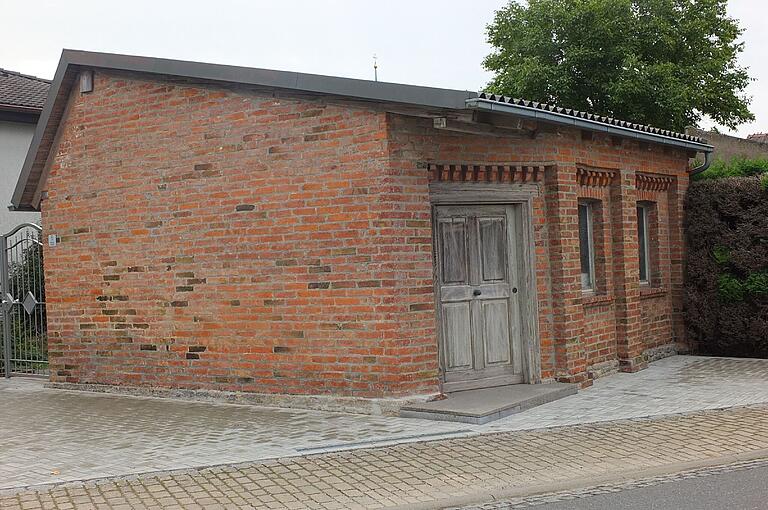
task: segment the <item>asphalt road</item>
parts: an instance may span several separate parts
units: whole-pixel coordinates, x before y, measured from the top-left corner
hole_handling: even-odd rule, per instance
[[[554,503],[536,505],[528,508],[539,510],[768,510],[768,466],[734,471],[663,483],[652,486],[625,490],[616,493],[604,494]]]

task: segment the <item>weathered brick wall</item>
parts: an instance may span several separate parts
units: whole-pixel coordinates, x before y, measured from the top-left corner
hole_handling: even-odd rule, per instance
[[[603,300],[599,298],[584,306],[584,331],[582,338],[588,368],[600,363],[616,360],[616,337],[615,316],[611,300],[607,298]]]
[[[434,392],[437,359],[427,312],[411,313],[432,306],[429,269],[411,268],[413,253],[429,249],[429,239],[411,237],[407,231],[429,221],[423,203],[411,211],[393,202],[395,196],[387,178],[386,116],[371,110],[335,106],[318,100],[280,98],[243,90],[147,80],[136,76],[96,72],[94,93],[74,96],[43,204],[45,230],[61,237],[60,245],[46,249],[46,260],[52,379],[56,381],[296,393],[336,393],[371,396]]]
[[[563,313],[563,322],[572,330],[571,337],[579,338],[568,355],[575,359],[584,359],[587,373],[591,375],[593,367],[610,365],[612,361],[619,361],[622,370],[633,371],[643,368],[645,362],[644,351],[649,347],[645,331],[663,329],[668,318],[644,318],[641,312],[636,207],[639,200],[659,201],[661,209],[667,208],[665,200],[678,202],[687,186],[686,156],[683,152],[600,135],[575,133],[560,138],[558,156],[562,166],[573,165],[585,176],[571,192],[578,199],[592,201],[595,218],[593,233],[595,246],[596,292],[585,294],[581,292],[580,271],[576,257],[567,275],[566,287],[570,295],[569,302],[579,303],[580,322],[573,320],[573,312]],[[675,239],[680,239],[682,224],[678,216],[667,215],[668,230],[662,240],[666,256],[656,262],[660,271],[668,275],[674,284],[664,287],[660,281],[653,284],[669,303],[681,303],[680,286],[682,279],[682,256],[678,246],[670,248]],[[636,189],[636,177],[638,173],[669,176],[677,183],[673,191],[649,196]],[[561,229],[561,238],[578,254],[578,227],[574,201],[567,215],[570,219]],[[563,380],[580,380],[583,376],[569,368]],[[562,149],[565,143],[570,143],[572,153]]]
[[[749,159],[762,158],[768,158],[768,141],[765,137],[761,138],[759,135],[753,139],[747,139],[723,134],[691,127],[688,127],[685,133],[706,139],[715,149],[713,154],[715,159],[729,161],[735,158],[745,158]]]
[[[669,305],[669,300],[665,294],[658,296],[642,296],[640,301],[641,309],[641,320],[644,325],[643,334],[643,341],[646,349],[651,349],[670,344],[674,344],[677,340],[673,335]]]
[[[434,130],[429,120],[382,112],[372,106],[231,87],[97,71],[93,93],[73,95],[42,205],[46,233],[59,235],[61,243],[45,252],[52,377],[53,381],[375,397],[436,392],[438,362],[433,285],[431,215],[425,161],[462,162],[547,162],[547,170],[532,205],[543,378],[589,383],[589,367],[619,360],[627,371],[642,368],[642,351],[663,341],[677,328],[682,272],[680,209],[686,184],[686,153],[569,130],[542,130],[535,138],[471,135]],[[665,227],[659,231],[659,261],[669,284],[642,301],[638,281],[635,204],[650,199],[659,201]],[[597,249],[598,293],[585,298],[579,282],[577,204],[584,197],[600,202]],[[635,188],[635,172],[670,174],[677,179],[668,192],[644,198]],[[586,166],[612,175],[599,188],[578,183],[576,170]]]
[[[600,181],[592,184],[587,180],[579,186],[578,192],[579,200],[590,204],[592,213],[595,275],[595,291],[582,295],[582,311],[584,315],[584,327],[582,337],[587,364],[589,368],[602,364],[609,364],[617,361],[616,342],[616,324],[613,297],[613,281],[610,270],[613,266],[613,248],[611,202],[608,186],[612,178],[611,174],[592,170]]]
[[[542,366],[542,377],[586,383],[589,367],[617,360],[619,336],[617,324],[630,329],[632,339],[621,338],[625,344],[631,342],[631,351],[623,351],[642,369],[643,352],[648,348],[672,342],[671,307],[679,298],[673,291],[672,249],[669,245],[671,229],[681,229],[680,220],[669,216],[667,202],[679,199],[679,192],[659,193],[638,192],[634,189],[636,172],[674,176],[680,183],[680,189],[687,188],[686,153],[625,141],[620,144],[612,137],[583,135],[578,131],[539,133],[535,140],[525,137],[501,137],[449,132],[433,129],[430,120],[391,114],[389,123],[392,166],[402,171],[408,168],[423,202],[428,199],[427,170],[419,171],[418,164],[427,162],[500,163],[548,162],[556,165],[539,185],[540,195],[534,202],[534,224],[536,251]],[[654,252],[660,255],[653,262],[661,275],[650,293],[663,299],[640,299],[636,212],[637,200],[657,201],[664,218],[655,242],[664,244]],[[577,205],[579,199],[593,200],[596,205],[595,234],[598,292],[593,296],[583,296],[580,281]],[[599,172],[610,171],[608,180],[598,185],[578,185],[576,167],[592,168]],[[618,221],[614,208],[616,195],[623,196],[623,214]],[[658,309],[666,313],[644,314],[645,303],[651,304],[661,302]],[[425,223],[423,234],[425,240],[431,233]],[[681,254],[676,252],[676,264],[682,264]],[[624,170],[622,182],[618,169]],[[675,278],[682,279],[679,270]]]
[[[665,192],[647,191],[638,191],[638,199],[649,205],[648,228],[648,237],[651,272],[651,284],[649,288],[641,288],[640,301],[640,315],[643,326],[642,333],[642,340],[646,349],[651,349],[676,342],[675,333],[672,327],[672,289],[670,232],[671,228],[670,219],[670,201],[675,199]]]
[[[418,200],[426,209],[427,215],[431,214],[429,203],[429,173],[424,164],[428,162],[451,163],[470,163],[474,162],[507,164],[517,162],[552,161],[552,148],[543,143],[531,143],[529,138],[491,137],[453,132],[440,131],[433,128],[431,120],[392,114],[389,117],[389,145],[391,165],[395,172],[413,176],[410,186],[413,191],[418,193]],[[546,215],[544,197],[540,196],[533,200],[534,218],[534,238],[539,264],[537,268],[540,343],[542,354],[542,377],[553,378],[555,363],[552,339],[550,279],[549,274]],[[421,263],[430,269],[428,285],[433,288],[431,249],[422,251]],[[421,226],[420,238],[432,240],[431,223],[428,221]],[[432,304],[424,317],[434,325],[435,308]],[[404,180],[401,185],[408,185]]]

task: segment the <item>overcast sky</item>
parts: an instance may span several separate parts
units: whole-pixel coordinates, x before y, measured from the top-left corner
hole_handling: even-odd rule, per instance
[[[373,54],[378,56],[379,80],[479,91],[491,77],[481,66],[482,58],[491,51],[485,40],[485,27],[492,19],[494,11],[505,4],[506,0],[475,0],[471,2],[451,0],[205,0],[132,0],[126,3],[102,0],[0,0],[3,29],[0,33],[0,67],[48,78],[52,78],[62,48],[112,52],[373,79]],[[734,134],[741,136],[760,131],[768,132],[768,3],[763,0],[729,0],[730,14],[740,20],[746,31],[743,37],[747,45],[741,63],[750,67],[755,82],[749,88],[757,121],[740,127]]]

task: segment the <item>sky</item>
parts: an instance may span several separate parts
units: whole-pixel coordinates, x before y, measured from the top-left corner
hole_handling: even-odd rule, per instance
[[[3,29],[0,33],[0,67],[51,79],[63,48],[122,53],[369,79],[373,78],[374,54],[377,58],[379,80],[458,89],[481,90],[491,77],[482,67],[482,59],[492,50],[486,42],[485,28],[497,10],[506,4],[506,0],[301,0],[132,0],[128,3],[104,0],[0,0]],[[729,0],[729,14],[741,21],[745,46],[740,63],[749,67],[754,81],[748,89],[756,121],[729,133],[741,136],[768,130],[768,0]],[[703,122],[703,127],[712,127],[712,122]]]

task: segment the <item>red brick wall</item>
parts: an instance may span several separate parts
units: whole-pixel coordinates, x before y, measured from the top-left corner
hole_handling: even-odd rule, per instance
[[[513,141],[509,139],[440,131],[434,129],[430,120],[392,114],[389,118],[389,148],[393,173],[409,177],[409,188],[415,192],[429,219],[429,174],[423,163],[434,162],[468,162],[499,163],[543,161],[551,160],[552,148],[547,148],[545,144],[532,144],[526,139]],[[553,378],[555,366],[551,319],[551,302],[546,217],[546,206],[543,197],[539,195],[533,202],[534,239],[539,263],[537,267],[539,322],[543,378]],[[421,262],[429,271],[427,282],[432,289],[431,223],[427,221],[421,225],[420,239],[430,240],[429,248],[422,252]],[[424,319],[434,325],[435,306],[431,304],[429,310],[425,312]],[[429,299],[435,299],[432,292]],[[402,177],[400,183],[406,184]],[[433,329],[431,334],[436,335]]]
[[[420,176],[422,201],[427,199],[426,179],[415,167],[418,162],[460,162],[473,163],[551,162],[557,165],[539,185],[541,195],[534,202],[534,215],[543,377],[585,382],[590,366],[618,360],[619,325],[632,334],[631,352],[624,346],[624,357],[630,359],[630,371],[641,367],[644,350],[674,341],[670,325],[671,298],[670,221],[680,228],[679,220],[667,214],[667,202],[679,199],[679,193],[650,193],[634,191],[635,171],[679,176],[681,190],[687,187],[685,154],[626,141],[620,144],[615,139],[597,135],[583,137],[580,132],[541,133],[534,141],[525,137],[508,138],[445,132],[433,129],[429,120],[393,114],[390,123],[390,148],[394,167],[408,169]],[[636,216],[637,200],[659,202],[663,223],[655,239],[659,256],[653,263],[660,277],[641,302],[640,296]],[[576,205],[580,198],[595,203],[595,228],[597,291],[594,295],[584,295],[581,289],[578,256],[578,230]],[[577,184],[575,167],[585,167],[614,176],[599,186]],[[643,312],[655,301],[661,301],[660,309],[667,312],[666,316]],[[615,214],[616,196],[623,197],[621,219]],[[424,236],[430,235],[425,224]],[[617,169],[625,169],[622,177]]]
[[[642,288],[640,301],[641,313],[641,321],[645,326],[643,332],[643,341],[646,348],[651,349],[674,343],[683,339],[676,339],[672,324],[672,315],[673,297],[672,293],[671,228],[670,204],[674,201],[674,197],[665,192],[645,191],[638,191],[638,199],[647,205],[649,229],[648,236],[651,267],[651,283],[649,288]]]
[[[684,155],[678,151],[625,141],[620,144],[613,138],[594,135],[583,137],[576,163],[599,173],[611,170],[616,173],[607,184],[580,186],[579,197],[598,204],[594,228],[598,288],[594,295],[586,295],[582,298],[584,319],[582,343],[590,366],[618,359],[624,370],[634,371],[644,366],[646,349],[685,340],[672,327],[676,321],[682,324],[679,317],[673,318],[674,311],[680,308],[679,284],[682,280],[682,249],[679,242],[682,226],[680,211],[684,192],[688,184]],[[638,201],[651,202],[658,213],[651,220],[658,227],[651,231],[653,279],[650,288],[641,290],[638,281],[639,274],[636,211]],[[636,189],[635,173],[672,177],[674,184],[666,191],[641,191]],[[603,273],[603,268],[609,268],[608,274]]]
[[[43,212],[47,232],[59,235],[62,243],[46,251],[46,260],[52,379],[56,381],[296,393],[338,393],[368,396],[434,392],[437,362],[431,323],[426,320],[432,300],[429,268],[413,266],[413,254],[429,249],[429,240],[412,236],[407,229],[422,226],[430,214],[423,204],[401,206],[387,174],[386,117],[375,111],[219,88],[155,82],[128,75],[96,73],[94,93],[75,96],[50,177]]]
[[[599,186],[581,185],[578,191],[579,199],[590,204],[592,212],[595,277],[595,288],[593,292],[582,295],[582,309],[584,316],[584,327],[582,338],[588,367],[616,361],[616,325],[614,305],[613,281],[610,269],[613,265],[613,249],[611,202],[607,186]]]
[[[392,396],[435,392],[438,387],[428,172],[421,163],[428,161],[497,162],[547,162],[548,168],[533,205],[543,378],[587,382],[589,366],[620,359],[627,370],[641,368],[644,349],[662,344],[677,330],[682,272],[679,213],[686,184],[687,154],[570,130],[544,130],[534,138],[483,136],[436,131],[430,121],[349,103],[97,71],[93,93],[73,95],[42,206],[46,233],[59,235],[61,243],[45,250],[52,377],[54,381],[293,393]],[[660,265],[668,283],[658,296],[639,299],[635,206],[640,197],[634,187],[634,174],[641,171],[677,176],[675,184],[657,198],[665,215],[659,238]],[[579,282],[577,207],[579,197],[601,201],[598,278],[605,283],[594,298],[584,298]],[[580,166],[613,171],[616,176],[603,187],[581,186],[575,179]]]

